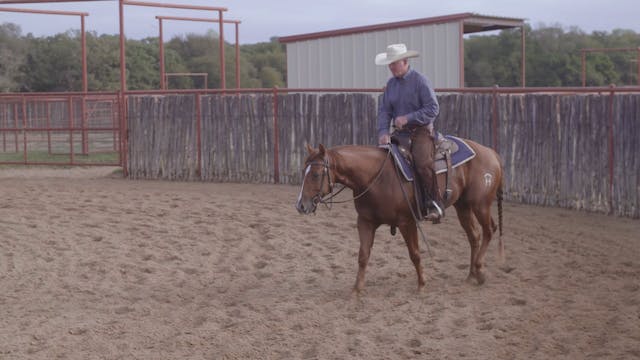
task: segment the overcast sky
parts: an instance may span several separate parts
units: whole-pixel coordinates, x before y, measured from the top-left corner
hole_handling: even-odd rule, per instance
[[[244,44],[268,41],[271,36],[287,36],[336,29],[468,12],[505,17],[522,18],[535,29],[541,26],[559,25],[568,30],[573,25],[588,33],[595,31],[611,31],[615,29],[630,29],[640,34],[640,0],[531,0],[527,1],[509,0],[342,0],[307,1],[303,0],[190,0],[144,0],[142,1],[227,7],[224,18],[243,21],[240,27],[240,42]],[[29,5],[15,4],[4,5],[0,0],[0,7],[79,11],[90,13],[86,20],[86,29],[101,34],[116,34],[118,30],[118,1],[108,1],[60,3],[42,3]],[[156,15],[195,17],[218,16],[209,12],[130,6],[125,6],[125,30],[127,37],[136,39],[158,35],[158,26]],[[49,35],[81,27],[79,17],[34,15],[0,12],[0,23],[11,22],[19,24],[23,34],[31,33],[37,36]],[[218,25],[213,24],[172,21],[164,25],[165,40],[177,34],[195,33],[202,34]],[[225,38],[229,42],[235,42],[234,25],[226,25]]]

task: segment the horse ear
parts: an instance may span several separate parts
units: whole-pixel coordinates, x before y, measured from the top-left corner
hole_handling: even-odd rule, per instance
[[[320,155],[324,156],[323,155],[325,154],[325,150],[326,150],[323,144],[319,144],[319,151]]]
[[[310,145],[309,143],[306,143],[306,148],[307,150],[309,155],[311,155],[314,151],[314,150]]]

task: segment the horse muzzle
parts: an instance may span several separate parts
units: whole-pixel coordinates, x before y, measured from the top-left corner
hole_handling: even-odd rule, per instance
[[[303,200],[301,199],[296,202],[296,208],[300,214],[302,214],[307,215],[315,212],[317,208],[317,204],[313,201],[309,199],[310,200]]]

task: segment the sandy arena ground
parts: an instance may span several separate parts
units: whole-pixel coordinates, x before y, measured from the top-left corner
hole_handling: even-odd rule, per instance
[[[480,286],[467,284],[469,245],[451,208],[442,225],[425,225],[432,257],[421,242],[427,287],[418,293],[415,273],[401,236],[391,237],[387,226],[378,231],[367,274],[366,291],[360,298],[351,293],[357,269],[358,244],[353,204],[335,205],[333,209],[320,208],[316,216],[299,216],[292,206],[300,189],[291,186],[131,181],[110,174],[114,169],[0,169],[0,359],[518,359],[640,359],[640,220],[506,203],[504,217],[506,264],[498,262],[497,239],[490,246],[487,258],[487,284]]]

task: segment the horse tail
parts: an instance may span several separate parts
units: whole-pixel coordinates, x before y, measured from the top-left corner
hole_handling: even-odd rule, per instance
[[[503,192],[503,184],[501,180],[497,193],[497,203],[498,211],[499,235],[502,236],[503,234],[503,203],[502,205],[504,193]]]
[[[503,233],[503,198],[504,194],[503,189],[503,181],[501,178],[497,193],[498,220],[499,236],[499,254],[500,258],[504,260],[504,245],[502,237]]]

